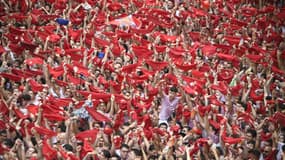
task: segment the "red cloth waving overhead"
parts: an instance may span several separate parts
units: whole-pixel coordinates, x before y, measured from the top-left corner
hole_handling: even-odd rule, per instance
[[[44,140],[43,141],[42,152],[44,157],[48,160],[54,160],[52,159],[56,158],[57,154],[57,151],[50,146],[47,141],[49,140],[46,139]]]
[[[86,109],[92,117],[93,119],[98,121],[101,122],[111,122],[111,119],[107,117],[101,113],[97,111],[96,111],[94,107],[88,108],[90,107],[86,107]]]

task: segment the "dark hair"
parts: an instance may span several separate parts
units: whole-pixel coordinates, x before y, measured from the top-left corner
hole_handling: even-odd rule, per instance
[[[110,151],[109,151],[105,149],[103,150],[102,151],[105,158],[111,158],[111,154]]]
[[[178,92],[178,90],[176,86],[172,86],[170,89],[171,92]]]
[[[28,94],[24,94],[20,97],[22,97],[22,99],[27,101],[31,100],[31,96]]]
[[[123,149],[121,148],[125,148],[129,149],[130,148],[129,145],[128,145],[124,143],[123,143],[120,148]]]
[[[12,148],[14,144],[14,141],[11,139],[5,139],[3,142],[3,144],[7,146],[8,148]]]
[[[255,140],[251,140],[247,142],[249,144],[253,144],[255,147],[255,142],[256,144]]]
[[[143,73],[140,69],[138,72],[137,70],[137,75],[139,76],[143,75]]]
[[[149,155],[149,160],[155,160],[159,158],[159,156],[157,155],[151,155],[150,157]]]
[[[265,142],[269,143],[269,146],[272,146],[273,145],[273,141],[274,140],[270,139]]]
[[[150,152],[151,151],[155,150],[155,145],[153,144],[152,143],[149,147]]]
[[[60,130],[60,132],[65,132],[66,131],[66,127],[65,123],[60,123],[58,126],[58,127]]]
[[[261,153],[260,152],[259,150],[253,149],[251,150],[249,150],[249,154],[253,154],[256,158],[259,158]]]
[[[116,155],[113,155],[109,158],[116,158],[117,160],[121,160],[121,157],[115,154]]]
[[[163,125],[167,127],[168,129],[168,124],[165,122],[163,122],[159,124],[159,127],[163,126]]]
[[[133,151],[136,156],[142,156],[142,151],[138,149],[134,148],[132,148],[131,151]]]
[[[250,129],[246,132],[251,134],[253,138],[256,138],[257,134],[256,130],[252,129]]]
[[[69,144],[64,144],[63,147],[65,150],[73,152],[73,146]]]

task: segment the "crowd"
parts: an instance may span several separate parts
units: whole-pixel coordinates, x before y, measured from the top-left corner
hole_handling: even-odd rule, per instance
[[[285,84],[284,80],[285,70],[285,5],[283,0],[112,0],[1,0],[0,7],[0,137],[0,160],[24,160],[28,159],[65,160],[106,160],[175,160],[207,159],[224,160],[240,159],[261,160],[285,160]]]

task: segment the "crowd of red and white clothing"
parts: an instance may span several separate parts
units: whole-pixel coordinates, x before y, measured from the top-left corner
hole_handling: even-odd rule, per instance
[[[0,159],[11,160],[41,159],[54,160],[68,159],[75,160],[83,159],[88,160],[120,159],[169,160],[213,159],[218,160],[246,159],[257,160],[285,160],[285,154],[285,75],[285,2],[281,0],[127,0],[1,0],[0,7]]]

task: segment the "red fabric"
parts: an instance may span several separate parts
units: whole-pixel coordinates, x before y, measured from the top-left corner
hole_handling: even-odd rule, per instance
[[[104,133],[108,135],[111,135],[113,132],[112,128],[108,127],[105,127],[104,129]]]
[[[8,114],[9,110],[7,105],[5,101],[1,99],[0,100],[0,114],[1,112],[3,116],[4,115]]]
[[[244,139],[242,138],[236,138],[228,137],[224,137],[223,139],[224,143],[233,144],[241,143],[240,142]]]
[[[278,113],[275,113],[273,117],[275,118],[273,119],[276,119],[278,123],[284,126],[285,126],[285,114],[280,112],[276,112]]]
[[[101,99],[106,102],[110,100],[111,95],[106,93],[98,93],[94,92],[82,91],[78,90],[77,92],[78,92],[83,95],[83,96],[87,98],[91,93],[92,99],[96,99],[99,100]]]
[[[26,107],[28,110],[30,114],[32,114],[36,115],[38,112],[38,110],[39,106],[38,106],[31,104]]]
[[[18,76],[14,74],[8,73],[0,73],[0,76],[8,79],[12,81],[19,82],[21,81],[22,77]]]
[[[122,72],[131,73],[134,71],[135,71],[135,70],[139,65],[140,64],[137,63],[128,65],[122,67]]]
[[[136,56],[137,57],[139,57],[137,58],[141,60],[144,59],[148,59],[152,57],[153,53],[153,52],[148,49],[147,46],[134,46],[133,44],[132,49],[133,51]]]
[[[38,134],[43,135],[48,137],[46,138],[49,138],[57,135],[57,133],[49,129],[45,128],[41,126],[35,126],[34,128],[37,132]]]
[[[77,133],[75,137],[78,139],[83,141],[83,140],[87,138],[91,138],[93,142],[95,139],[96,139],[98,131],[100,130],[96,129],[93,129],[91,130],[87,130]]]
[[[158,71],[166,67],[166,65],[167,67],[169,63],[167,62],[156,62],[158,61],[147,60],[146,63],[151,66],[152,69],[156,71]]]
[[[48,160],[54,160],[52,159],[56,158],[57,154],[56,155],[57,151],[50,146],[47,142],[47,140],[46,138],[43,142],[42,151],[44,157]]]
[[[44,117],[51,121],[65,121],[66,119],[66,117],[62,116],[59,114],[43,114],[43,118]]]
[[[25,119],[29,117],[28,115],[24,115],[18,108],[14,108],[14,112],[17,117],[21,119]]]
[[[33,92],[41,92],[44,88],[44,86],[35,81],[36,80],[30,79],[29,82],[29,84]]]
[[[75,85],[83,84],[84,82],[84,80],[79,78],[75,78],[75,77],[69,74],[68,73],[67,78],[68,80]]]
[[[111,120],[107,117],[101,113],[97,112],[94,107],[91,108],[87,107],[85,108],[92,117],[93,119],[101,122],[111,122]]]

